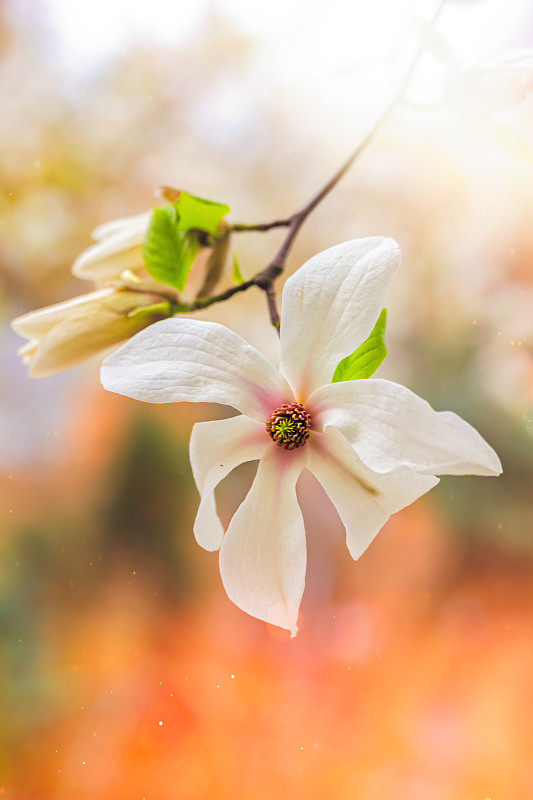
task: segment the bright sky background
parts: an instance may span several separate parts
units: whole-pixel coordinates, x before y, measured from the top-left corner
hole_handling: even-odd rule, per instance
[[[413,14],[429,16],[436,5],[426,0],[331,0],[326,3],[309,0],[270,0],[269,5],[249,0],[153,0],[146,2],[128,0],[43,0],[63,46],[80,60],[93,60],[120,49],[128,39],[139,37],[181,42],[193,32],[209,9],[214,9],[236,22],[242,29],[270,46],[284,47],[290,43],[296,62],[303,49],[318,47],[321,55],[326,55],[329,63],[341,62],[353,50],[373,51],[399,32],[398,23]],[[443,23],[458,44],[477,46],[481,43],[502,40],[513,34],[524,33],[522,25],[529,3],[525,0],[514,0],[504,3],[499,0],[449,0],[443,15]]]
[[[285,0],[271,0],[267,3],[247,0],[129,0],[43,0],[62,56],[74,70],[90,69],[110,56],[120,53],[132,40],[159,41],[180,46],[199,26],[210,9],[228,17],[256,42],[258,57],[266,60],[269,70],[291,83],[305,75],[308,80],[331,80],[332,75],[379,55],[397,52],[409,38],[409,20],[416,15],[430,17],[437,4],[429,0]],[[448,0],[439,25],[461,56],[483,56],[511,47],[533,46],[533,35],[530,3],[526,0]]]
[[[127,52],[132,43],[182,47],[201,30],[206,15],[213,12],[231,21],[255,45],[245,74],[219,98],[223,108],[222,120],[215,106],[210,108],[211,121],[217,119],[217,128],[221,133],[248,113],[249,104],[261,94],[278,93],[276,106],[290,114],[297,104],[300,121],[316,131],[327,128],[339,145],[350,148],[355,137],[364,135],[397,88],[399,78],[418,43],[413,31],[413,17],[431,18],[439,0],[269,0],[268,4],[254,0],[47,0],[41,0],[54,41],[55,52],[76,90],[77,81],[104,67],[107,61]],[[476,59],[500,53],[505,50],[533,46],[533,33],[530,0],[448,0],[437,25],[459,57]],[[440,99],[445,70],[435,58],[424,56],[409,91],[409,98],[423,103]],[[284,93],[283,101],[279,95],[280,87]]]

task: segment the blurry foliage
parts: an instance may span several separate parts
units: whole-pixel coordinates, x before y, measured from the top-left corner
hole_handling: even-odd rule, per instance
[[[430,497],[437,502],[441,513],[452,522],[452,527],[462,538],[475,536],[476,546],[490,546],[504,550],[517,548],[521,552],[533,555],[532,523],[533,515],[533,497],[531,493],[531,482],[533,474],[533,448],[523,420],[517,420],[484,392],[478,364],[478,354],[483,345],[483,332],[471,325],[449,331],[440,330],[428,341],[411,341],[408,352],[412,353],[410,388],[428,400],[437,410],[452,409],[476,428],[491,444],[499,454],[503,467],[503,474],[496,479],[484,479],[473,476],[443,476],[439,486]]]
[[[56,729],[70,705],[79,680],[69,661],[73,658],[82,668],[95,645],[82,640],[80,649],[72,646],[77,631],[96,624],[104,626],[106,612],[113,615],[117,622],[139,603],[144,611],[139,623],[145,637],[145,623],[150,625],[155,642],[158,638],[158,623],[144,621],[159,617],[162,626],[169,616],[182,615],[198,600],[200,583],[191,553],[195,547],[191,534],[194,491],[185,442],[170,434],[166,426],[142,411],[126,427],[104,485],[102,501],[79,507],[69,514],[59,505],[57,515],[14,530],[8,543],[4,543],[0,581],[0,703],[3,711],[0,732],[0,784],[10,775],[13,758],[24,749],[34,753],[42,749],[49,725]],[[87,700],[94,691],[90,674],[85,676]],[[66,719],[60,740],[69,732]],[[100,621],[92,616],[101,607]]]
[[[105,554],[103,570],[113,569],[125,577],[133,572],[144,579],[161,604],[195,602],[198,578],[189,557],[193,516],[195,489],[189,464],[187,443],[179,440],[155,417],[145,410],[136,414],[115,457],[107,483],[110,496],[100,513],[101,521],[100,548]]]

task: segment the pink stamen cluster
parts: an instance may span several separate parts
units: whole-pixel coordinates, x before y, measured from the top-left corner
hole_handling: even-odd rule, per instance
[[[304,445],[309,437],[309,430],[311,423],[311,415],[307,412],[302,404],[294,402],[284,404],[270,414],[266,423],[266,428],[268,433],[272,439],[277,445],[286,449],[291,450]]]

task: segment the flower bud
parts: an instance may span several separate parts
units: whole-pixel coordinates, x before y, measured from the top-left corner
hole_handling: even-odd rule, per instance
[[[172,307],[169,300],[154,292],[134,291],[128,288],[106,288],[20,316],[11,322],[12,327],[18,334],[30,340],[17,351],[29,368],[29,377],[45,377],[73,366],[100,352],[124,341],[151,324],[172,315]]]
[[[72,272],[77,278],[92,280],[99,282],[117,278],[124,270],[140,271],[144,270],[144,264],[142,252],[142,246],[150,220],[152,211],[148,211],[138,215],[111,221],[98,226],[93,232],[93,238],[97,240],[96,243],[81,253],[75,261],[72,267]]]

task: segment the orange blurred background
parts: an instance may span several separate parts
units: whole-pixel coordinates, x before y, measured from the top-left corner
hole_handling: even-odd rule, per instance
[[[11,317],[92,289],[69,275],[70,266],[98,223],[149,208],[155,187],[167,183],[228,204],[238,222],[266,221],[292,213],[336,169],[383,106],[405,56],[403,40],[382,41],[375,51],[385,68],[349,44],[348,25],[362,42],[376,27],[364,4],[333,2],[329,13],[305,6],[312,39],[284,37],[302,7],[264,9],[264,29],[239,23],[233,3],[211,3],[175,40],[141,32],[111,41],[105,54],[87,54],[61,21],[61,3],[1,0],[0,21],[2,123],[0,134],[1,449],[0,454],[0,796],[14,800],[227,800],[314,799],[359,800],[533,800],[533,519],[531,412],[533,393],[533,197],[532,166],[470,140],[454,114],[401,110],[303,229],[289,259],[289,273],[315,252],[347,238],[378,234],[394,236],[402,246],[403,266],[389,301],[388,358],[379,374],[404,383],[440,409],[451,408],[477,427],[502,457],[502,478],[446,478],[427,496],[392,518],[360,562],[349,559],[341,523],[319,486],[307,475],[298,488],[308,531],[309,565],[298,638],[246,616],[224,596],[215,555],[198,549],[191,532],[198,499],[186,453],[193,422],[221,416],[221,408],[198,405],[148,406],[103,392],[98,381],[98,359],[52,378],[30,381],[15,351],[21,342],[8,326]],[[524,3],[507,4],[503,26],[493,1],[460,3],[449,0],[441,26],[461,56],[469,55],[475,30],[477,54],[533,45],[533,16]],[[203,314],[229,325],[275,360],[278,346],[260,294],[246,293]],[[280,240],[280,232],[234,237],[242,271],[249,277],[269,261]],[[217,493],[227,522],[253,478],[254,464],[236,469]],[[528,136],[533,118],[532,98],[505,118]],[[399,3],[405,31],[412,11],[430,16],[431,3]],[[423,96],[434,84],[430,58],[413,88]],[[96,4],[95,36],[107,37],[104,5]],[[128,5],[107,3],[129,31]],[[374,16],[385,11],[388,0],[378,0]],[[80,2],[80,31],[89,6]],[[322,31],[322,51],[310,47]]]

